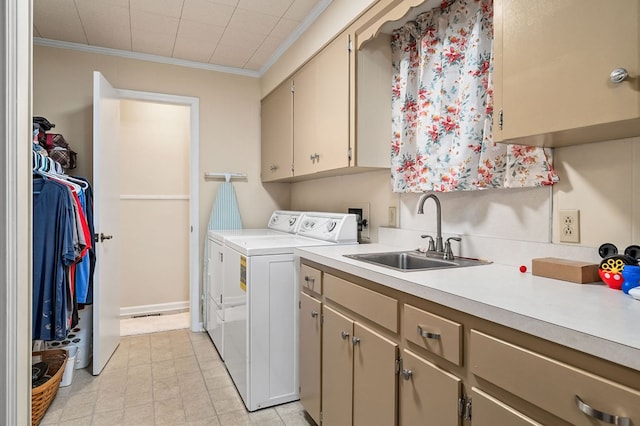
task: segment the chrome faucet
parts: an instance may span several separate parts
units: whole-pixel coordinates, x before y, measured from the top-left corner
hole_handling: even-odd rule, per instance
[[[419,201],[417,214],[424,214],[424,204],[428,198],[433,199],[436,205],[437,225],[437,232],[435,242],[435,251],[440,253],[444,253],[442,233],[441,230],[441,205],[439,200],[436,195],[432,194],[423,194]]]

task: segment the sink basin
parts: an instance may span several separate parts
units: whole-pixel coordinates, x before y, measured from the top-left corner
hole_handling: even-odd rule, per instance
[[[412,251],[386,252],[348,255],[343,256],[365,262],[401,271],[414,271],[463,267],[487,264],[492,262],[483,260],[460,257],[450,260],[446,260],[442,259],[442,254],[430,253],[423,253],[416,250]]]

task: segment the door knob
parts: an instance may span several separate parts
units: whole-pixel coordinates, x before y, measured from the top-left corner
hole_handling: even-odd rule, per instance
[[[350,334],[349,332],[343,331],[342,330],[341,335],[342,339],[348,339],[348,338]]]
[[[353,338],[352,336],[352,342],[354,346],[360,343],[360,338],[354,336]]]

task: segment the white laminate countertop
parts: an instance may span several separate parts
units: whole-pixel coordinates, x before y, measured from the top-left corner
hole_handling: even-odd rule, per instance
[[[640,371],[640,302],[618,290],[613,290],[602,284],[579,284],[535,276],[529,272],[521,273],[517,267],[493,263],[493,264],[451,269],[405,272],[397,271],[348,258],[342,255],[394,251],[402,251],[399,247],[376,244],[353,245],[297,248],[295,252],[298,256],[381,284],[470,314]]]

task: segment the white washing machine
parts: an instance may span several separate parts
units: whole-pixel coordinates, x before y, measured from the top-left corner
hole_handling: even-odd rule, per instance
[[[224,291],[241,290],[243,297],[242,303],[224,306],[225,314],[225,364],[248,410],[251,411],[299,399],[298,348],[298,290],[295,280],[295,259],[293,252],[296,247],[338,244],[357,244],[357,229],[356,216],[352,214],[314,213],[306,212],[302,218],[298,234],[294,236],[273,238],[238,238],[227,241],[224,250],[225,265],[224,272]]]
[[[208,231],[207,244],[208,259],[204,289],[204,297],[205,327],[222,359],[224,359],[224,333],[225,311],[222,307],[226,305],[232,306],[245,297],[237,287],[230,287],[226,294],[223,287],[224,253],[223,248],[226,240],[236,238],[249,239],[247,238],[265,237],[276,238],[293,235],[298,231],[303,213],[294,211],[286,211],[276,210],[272,214],[266,228],[230,230],[216,230]]]

